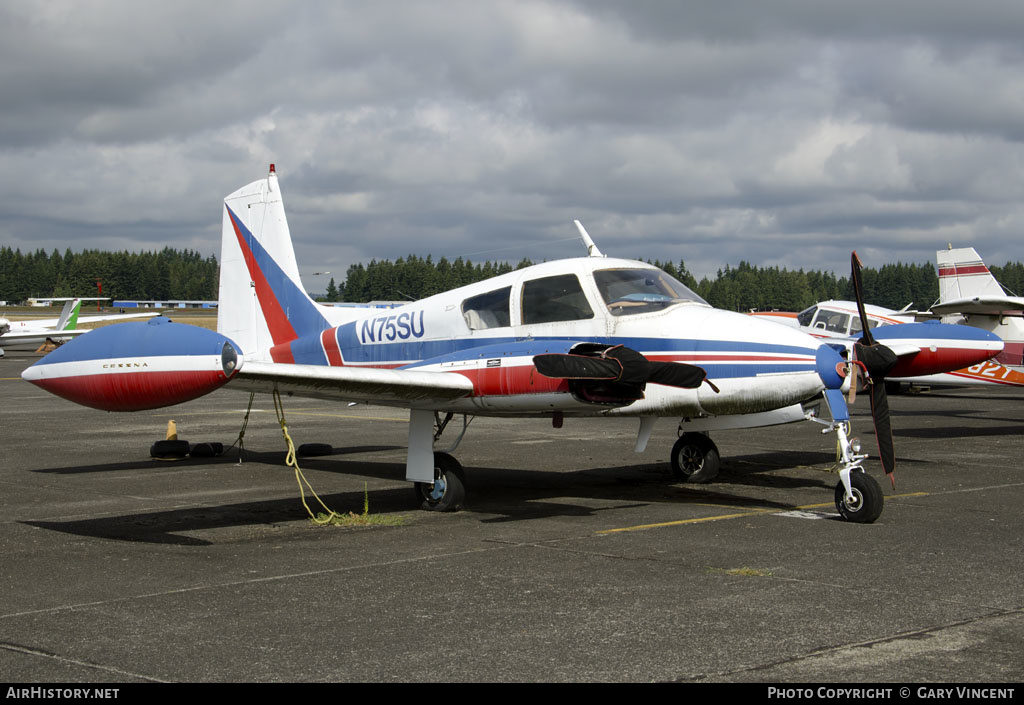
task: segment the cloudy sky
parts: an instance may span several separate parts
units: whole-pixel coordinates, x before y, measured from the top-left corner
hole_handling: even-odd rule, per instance
[[[0,4],[0,244],[27,250],[188,248],[219,255],[222,197],[277,167],[302,272],[329,270],[340,279],[350,263],[411,254],[514,261],[583,255],[572,220],[579,217],[605,253],[630,258],[683,260],[698,278],[743,260],[761,265],[846,271],[851,248],[871,267],[890,262],[933,262],[938,247],[974,245],[992,265],[1024,259],[1024,9],[1019,0],[715,1],[501,0],[258,3],[229,1],[43,0]]]

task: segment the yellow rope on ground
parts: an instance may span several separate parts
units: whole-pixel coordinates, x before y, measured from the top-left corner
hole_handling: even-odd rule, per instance
[[[287,428],[279,392],[275,388],[273,395],[275,409],[288,449],[286,457],[286,464],[294,469],[297,483],[299,487],[301,500],[311,519],[316,525],[325,525],[329,523],[336,517],[342,516],[328,508],[316,493],[304,476],[298,464],[296,450]],[[303,485],[308,488],[312,495],[327,513],[326,518],[322,519],[317,518],[307,504]]]

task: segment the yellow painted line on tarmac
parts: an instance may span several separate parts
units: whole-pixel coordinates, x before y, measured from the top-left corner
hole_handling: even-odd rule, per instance
[[[612,534],[652,529],[733,519],[769,514],[776,514],[791,511],[808,510],[834,506],[834,502],[827,502],[796,506],[789,508],[760,508],[720,515],[657,523],[602,530],[595,533],[599,534]],[[927,491],[889,496],[885,501],[900,498],[927,496]],[[694,504],[697,506],[725,508],[725,505]]]

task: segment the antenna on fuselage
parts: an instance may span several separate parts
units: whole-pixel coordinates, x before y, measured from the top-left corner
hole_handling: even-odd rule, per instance
[[[574,220],[574,222],[579,231],[581,237],[590,257],[604,257],[605,255],[600,251],[579,220]]]

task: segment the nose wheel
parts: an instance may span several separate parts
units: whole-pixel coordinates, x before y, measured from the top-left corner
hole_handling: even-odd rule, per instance
[[[679,481],[697,483],[707,483],[712,481],[717,477],[720,466],[720,456],[717,447],[709,437],[701,433],[688,432],[682,434],[673,446],[671,454],[671,465],[673,474]]]
[[[844,520],[857,523],[870,523],[875,521],[881,514],[884,502],[883,492],[875,479],[862,471],[855,471],[850,473],[850,490],[848,494],[843,482],[838,483],[835,490],[835,504],[840,514]]]

